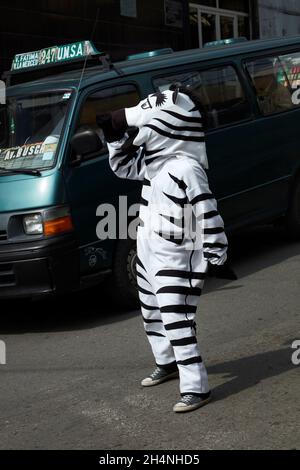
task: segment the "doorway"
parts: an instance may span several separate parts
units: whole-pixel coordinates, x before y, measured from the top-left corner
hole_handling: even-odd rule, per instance
[[[221,8],[211,8],[191,3],[189,8],[190,24],[192,48],[201,48],[208,42],[216,41],[224,39],[235,38],[242,36],[249,38],[249,15],[245,13],[220,9]]]

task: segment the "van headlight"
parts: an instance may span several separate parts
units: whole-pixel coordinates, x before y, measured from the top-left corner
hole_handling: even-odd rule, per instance
[[[23,224],[24,230],[27,235],[43,235],[46,237],[51,237],[65,233],[73,231],[74,229],[73,221],[72,220],[69,207],[65,206],[62,207],[52,208],[48,210],[45,210],[40,213],[31,214],[29,215],[23,216]]]
[[[40,235],[44,233],[43,219],[41,214],[34,214],[30,215],[24,216],[23,220],[23,224],[25,232],[28,235]]]

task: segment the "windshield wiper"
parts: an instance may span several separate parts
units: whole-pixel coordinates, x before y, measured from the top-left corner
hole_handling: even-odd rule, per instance
[[[4,167],[0,167],[0,176],[1,174],[1,173],[8,174],[17,174],[30,175],[40,177],[42,176],[42,174],[39,170],[23,169],[9,169]]]

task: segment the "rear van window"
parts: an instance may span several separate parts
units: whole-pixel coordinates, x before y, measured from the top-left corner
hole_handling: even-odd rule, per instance
[[[184,85],[190,85],[199,96],[206,116],[207,125],[209,129],[214,129],[219,127],[236,123],[251,118],[251,107],[244,92],[242,85],[234,67],[230,65],[227,65],[202,71],[193,71],[161,78],[154,79],[154,85],[156,89],[162,91],[170,87],[172,83],[178,82]]]
[[[293,55],[260,58],[246,62],[246,67],[255,90],[258,104],[260,110],[263,115],[268,115],[282,112],[295,108],[292,99],[293,90],[297,89],[300,83],[300,68],[295,64],[300,63],[300,53],[296,57]],[[294,74],[295,70],[299,72]]]
[[[296,52],[298,53],[293,53],[285,55],[279,56],[281,62],[286,76],[282,75],[282,81],[285,86],[288,86],[288,82],[293,91],[294,91],[300,88],[300,52]]]

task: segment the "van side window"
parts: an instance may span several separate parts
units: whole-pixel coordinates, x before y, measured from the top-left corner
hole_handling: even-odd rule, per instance
[[[162,92],[169,89],[170,85],[174,83],[179,83],[185,86],[199,86],[201,79],[200,73],[197,71],[192,71],[185,73],[181,73],[174,75],[170,75],[166,77],[155,78],[153,82],[156,89]]]
[[[156,88],[165,89],[175,82],[179,82],[185,85],[190,85],[199,96],[205,113],[208,128],[212,129],[242,121],[251,116],[251,109],[250,104],[245,96],[243,88],[235,69],[231,66],[224,66],[202,71],[197,71],[156,79],[154,82]]]
[[[246,66],[256,92],[259,108],[263,115],[282,112],[290,109],[294,107],[292,100],[291,85],[281,58],[277,57],[268,57],[246,62]]]
[[[286,75],[282,74],[282,84],[286,86],[286,88],[289,84],[293,92],[300,88],[300,52],[296,53],[292,53],[287,55],[283,55],[279,57],[280,60]]]
[[[95,92],[88,96],[81,109],[77,130],[82,130],[86,128],[91,128],[99,130],[99,129],[96,123],[96,119],[97,115],[107,113],[122,108],[135,106],[140,102],[140,97],[136,87],[130,84],[131,85],[121,85],[113,88],[103,89]],[[105,153],[105,148],[102,153]],[[103,135],[100,136],[104,139]]]

